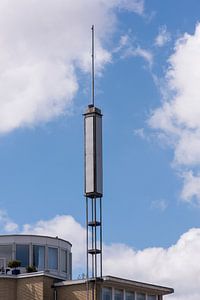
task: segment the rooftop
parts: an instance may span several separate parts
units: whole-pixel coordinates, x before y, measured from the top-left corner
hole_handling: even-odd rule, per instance
[[[152,292],[152,291],[159,294],[165,295],[169,294],[174,293],[174,289],[167,287],[142,282],[121,278],[112,276],[108,275],[109,276],[103,276],[102,278],[98,278],[96,282],[101,283],[107,285],[116,286],[126,288],[130,288],[141,291],[144,290],[148,292]],[[55,284],[56,287],[83,284],[88,282],[86,278],[81,280],[70,280],[59,282]],[[90,282],[95,281],[95,279],[89,279]]]

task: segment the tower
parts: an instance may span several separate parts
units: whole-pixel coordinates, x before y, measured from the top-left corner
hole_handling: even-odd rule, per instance
[[[84,115],[84,179],[85,182],[84,187],[84,194],[86,201],[86,212],[87,242],[87,271],[86,273],[87,279],[92,279],[96,280],[97,277],[102,277],[102,207],[103,185],[102,156],[102,114],[100,109],[96,107],[94,102],[95,98],[94,89],[94,26],[92,26],[92,99],[92,103],[88,106]]]

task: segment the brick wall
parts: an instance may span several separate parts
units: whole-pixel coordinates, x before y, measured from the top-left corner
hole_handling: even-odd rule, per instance
[[[61,286],[57,288],[57,298],[60,300],[86,300],[87,298],[87,290],[85,282],[84,284],[69,285],[65,286]],[[90,283],[89,290],[89,300],[92,300],[92,287]]]
[[[42,299],[47,300],[54,300],[54,288],[52,288],[52,286],[55,281],[53,278],[48,277],[44,276],[46,277],[43,277],[44,287],[43,296],[45,297]]]
[[[17,300],[43,300],[43,279],[40,275],[40,277],[33,277],[21,278],[17,280]]]
[[[20,278],[0,278],[0,300],[54,300],[54,289],[52,288],[53,282],[54,284],[54,279],[46,276],[30,276],[32,277]]]
[[[0,281],[0,300],[16,300],[17,283],[16,279],[2,278]]]

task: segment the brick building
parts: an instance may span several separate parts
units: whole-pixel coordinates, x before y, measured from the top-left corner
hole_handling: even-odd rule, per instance
[[[59,278],[44,272],[35,272],[37,273],[13,275],[0,275],[0,299],[3,300],[86,300],[88,295],[88,299],[92,300],[92,293],[94,293],[97,300],[163,300],[165,295],[173,293],[173,289],[165,287],[139,282],[115,277],[109,276],[105,276],[100,279],[94,280],[68,280],[64,281]]]
[[[145,283],[109,276],[103,276],[102,278],[77,280],[71,280],[72,276],[72,261],[71,244],[67,241],[57,238],[32,235],[6,235],[0,237],[0,300],[93,300],[165,300],[163,296],[173,293],[173,289]],[[21,266],[17,268],[18,272],[14,269],[8,267],[10,260],[21,260]],[[34,273],[27,269],[28,266],[35,267]]]

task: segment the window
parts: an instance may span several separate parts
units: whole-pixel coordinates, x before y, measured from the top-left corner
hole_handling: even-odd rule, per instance
[[[34,245],[33,246],[33,264],[37,269],[38,270],[44,270],[45,264],[45,248],[44,246]]]
[[[137,293],[137,300],[145,300],[145,294],[141,293]]]
[[[156,295],[148,295],[148,298],[146,299],[151,300],[156,300],[156,298],[157,300]]]
[[[12,245],[0,245],[0,255],[1,263],[0,267],[5,267],[4,264],[5,261],[7,266],[8,262],[12,260]]]
[[[21,263],[21,267],[27,267],[29,264],[29,245],[16,245],[16,259],[20,261]]]
[[[112,300],[112,289],[110,288],[103,288],[102,291],[102,300]]]
[[[115,289],[114,296],[114,300],[123,300],[123,292],[124,291],[120,290]]]
[[[58,249],[56,248],[49,247],[48,250],[48,268],[53,270],[57,270],[58,268]]]
[[[126,298],[124,299],[129,300],[135,300],[135,296],[134,292],[126,292]]]
[[[61,250],[61,271],[67,273],[67,253],[68,255],[67,251],[63,250]]]

